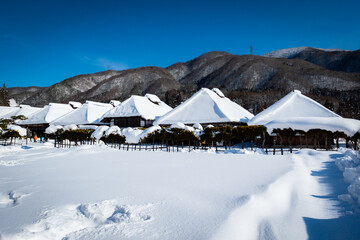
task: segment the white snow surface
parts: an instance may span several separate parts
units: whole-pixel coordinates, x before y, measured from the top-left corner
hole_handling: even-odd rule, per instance
[[[9,115],[13,116],[14,115],[10,115],[17,112],[20,108],[18,107],[12,107],[4,106],[0,106],[0,118],[4,118],[4,116]]]
[[[122,135],[126,137],[126,143],[138,143],[142,137],[143,130],[142,130],[135,128],[128,127],[128,128],[123,129],[121,133],[122,133]]]
[[[41,144],[32,142],[28,147],[0,147],[0,225],[1,239],[38,239],[137,239],[141,240],[164,239],[178,240],[189,239],[309,239],[305,218],[328,219],[339,217],[339,209],[334,206],[339,202],[315,196],[326,196],[331,190],[321,178],[311,174],[312,171],[321,171],[329,161],[334,161],[329,157],[336,152],[318,152],[311,150],[304,150],[292,155],[280,155],[248,154],[218,154],[211,152],[172,153],[145,151],[121,151],[109,148],[103,145],[89,145],[65,149],[52,148],[52,143]]]
[[[15,99],[11,98],[10,100],[9,98],[9,106],[12,107],[17,107],[18,105]]]
[[[2,118],[11,118],[12,116],[16,116],[25,115],[23,116],[28,117],[35,113],[40,111],[43,108],[33,107],[32,107],[28,105],[20,105],[20,106],[17,111],[8,113],[8,114],[2,116]]]
[[[9,124],[11,125],[7,125],[7,129],[10,130],[14,130],[18,132],[21,136],[25,136],[27,135],[27,131],[26,129],[21,127],[17,125],[15,125]]]
[[[68,124],[70,125],[66,125],[62,128],[65,130],[74,130],[78,129],[77,125],[75,124]]]
[[[57,130],[62,129],[63,129],[63,127],[59,125],[51,125],[45,129],[45,133],[48,134],[52,134],[56,132]]]
[[[203,128],[201,124],[197,123],[196,123],[192,126],[196,129],[199,129],[201,132],[203,129]]]
[[[69,105],[73,106],[71,107],[75,109],[80,107],[82,104],[79,102],[73,101],[69,101]]]
[[[150,101],[148,97],[134,95],[127,99],[119,105],[105,113],[100,119],[110,118],[127,117],[131,117],[138,116],[148,120],[153,120],[158,117],[163,115],[173,109],[165,103],[161,101],[157,104]],[[150,98],[157,98],[157,96],[150,94],[152,97]]]
[[[74,110],[69,104],[50,103],[50,104],[41,109],[40,111],[36,112],[29,116],[28,120],[19,121],[19,124],[27,125],[36,124],[44,124],[49,123],[58,118]]]
[[[263,125],[271,121],[285,119],[289,118],[306,117],[340,117],[340,116],[326,108],[317,102],[308,97],[304,95],[298,90],[293,90],[288,94],[272,105],[258,114],[254,117],[247,123],[250,125]]]
[[[309,47],[293,47],[295,48],[290,48],[277,50],[267,53],[264,54],[265,57],[282,58],[291,58],[297,55],[304,50],[308,48]]]
[[[115,107],[121,104],[121,101],[115,100],[110,100],[109,104],[113,105]]]
[[[293,47],[295,48],[290,48],[277,50],[267,53],[264,54],[265,57],[282,58],[292,58],[294,57],[303,51],[309,48],[310,47]],[[328,52],[339,51],[346,51],[348,50],[334,49],[329,49],[317,48],[313,48],[316,49]]]
[[[95,130],[98,126],[96,125],[78,125],[78,128],[81,129],[91,129]]]
[[[87,102],[76,109],[72,111],[67,114],[60,117],[52,121],[50,124],[56,125],[83,124],[81,125],[88,124],[102,124],[100,121],[100,117],[105,113],[114,107],[110,104],[101,103],[97,102],[89,101],[85,101]]]
[[[91,138],[96,138],[94,139],[100,140],[102,136],[103,137],[105,134],[105,133],[109,128],[109,126],[99,126],[99,128],[98,126],[92,134],[91,133]]]
[[[146,93],[148,94],[145,94],[146,99],[147,98],[152,102],[158,104],[162,102],[159,98],[159,97],[153,94]]]
[[[216,93],[219,97],[225,98],[225,96],[221,90],[217,88],[213,88],[212,91]]]
[[[154,121],[154,125],[170,125],[174,123],[180,122],[186,124],[193,124],[198,123],[202,124],[211,123],[246,122],[254,116],[246,110],[236,103],[225,97],[221,97],[213,91],[206,88],[202,88],[190,98],[163,116],[159,118]]]
[[[355,134],[360,131],[360,121],[355,119],[351,119],[339,117],[298,117],[294,118],[277,119],[269,122],[265,124],[268,133],[271,134],[274,129],[278,128],[282,129],[287,128],[291,128],[293,129],[307,131],[311,129],[319,129],[326,130],[334,132],[338,131],[343,132],[347,135],[351,137]]]
[[[121,129],[117,126],[112,126],[108,128],[105,132],[105,136],[109,136],[110,134],[121,135]]]
[[[336,164],[343,173],[344,178],[349,184],[347,189],[349,193],[339,195],[339,199],[347,202],[352,205],[356,211],[360,212],[360,153],[357,151],[346,149],[340,149],[339,151],[343,153],[343,156],[338,158],[336,161]]]

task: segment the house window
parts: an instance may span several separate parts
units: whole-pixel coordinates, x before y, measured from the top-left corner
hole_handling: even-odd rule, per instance
[[[144,120],[140,120],[140,125],[141,127],[145,127],[145,121]]]

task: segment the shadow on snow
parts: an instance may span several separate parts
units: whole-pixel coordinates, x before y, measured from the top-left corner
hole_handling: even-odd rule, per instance
[[[312,171],[312,176],[318,177],[318,181],[328,187],[331,192],[330,194],[323,196],[313,196],[317,198],[324,198],[338,202],[337,206],[339,209],[341,216],[335,219],[322,219],[304,218],[307,230],[309,236],[309,240],[327,239],[328,240],[345,240],[360,239],[360,216],[352,214],[351,206],[348,203],[338,200],[338,195],[347,193],[347,188],[349,184],[345,181],[341,171],[335,166],[335,161],[325,163],[326,165],[324,169],[320,171]],[[333,154],[329,156],[335,160],[339,157],[344,156],[341,154]]]

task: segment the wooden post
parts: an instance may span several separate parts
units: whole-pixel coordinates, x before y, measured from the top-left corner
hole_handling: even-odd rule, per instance
[[[273,155],[275,155],[275,149],[276,139],[274,136],[273,143]]]

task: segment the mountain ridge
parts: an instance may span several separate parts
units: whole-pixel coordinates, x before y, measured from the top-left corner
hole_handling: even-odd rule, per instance
[[[117,71],[111,70],[90,74],[78,75],[64,80],[46,88],[40,88],[36,91],[8,94],[20,103],[28,104],[36,106],[46,105],[50,102],[84,101],[89,100],[107,102],[112,99],[123,100],[134,94],[141,95],[152,92],[172,106],[176,106],[189,97],[196,91],[202,87],[218,87],[233,100],[240,103],[255,114],[271,104],[293,89],[298,89],[307,94],[336,111],[341,115],[360,118],[360,103],[357,92],[360,88],[360,73],[355,71],[343,71],[331,69],[340,66],[355,70],[352,63],[357,61],[358,51],[324,51],[306,47],[287,58],[251,55],[234,55],[226,52],[216,51],[205,53],[186,62],[177,62],[165,68],[151,66]],[[343,59],[336,66],[332,64],[339,56]],[[332,58],[329,54],[337,54]],[[9,88],[9,92],[15,92]],[[320,63],[315,64],[310,61]],[[252,96],[257,96],[256,100]]]

